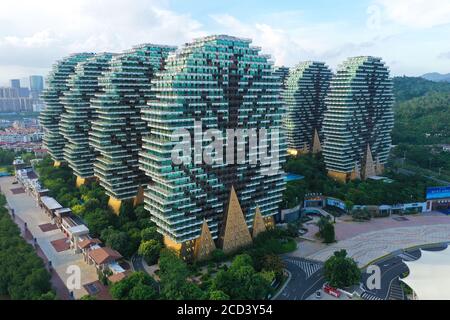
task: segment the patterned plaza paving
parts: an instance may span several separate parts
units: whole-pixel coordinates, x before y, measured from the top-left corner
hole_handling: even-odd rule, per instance
[[[415,215],[404,217],[395,216],[386,218],[373,219],[368,222],[364,222],[344,221],[343,219],[338,222],[335,227],[336,237],[339,240],[343,240],[351,238],[361,234],[388,229],[406,227],[413,227],[437,225],[446,224],[450,224],[450,217],[439,213],[426,213],[428,214]]]
[[[450,241],[450,224],[441,224],[437,225],[426,225],[414,227],[410,227],[394,228],[382,230],[361,234],[351,238],[340,241],[308,256],[311,260],[326,261],[335,251],[343,249],[347,250],[348,254],[357,261],[360,266],[364,266],[374,260],[401,249],[427,244],[446,242]]]

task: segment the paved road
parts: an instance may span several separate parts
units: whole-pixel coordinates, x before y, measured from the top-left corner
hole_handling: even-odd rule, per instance
[[[146,272],[145,268],[144,267],[142,257],[137,255],[134,255],[131,260],[132,266],[134,270],[134,271],[139,272],[139,271]]]
[[[399,277],[409,270],[403,261],[414,261],[421,257],[420,248],[407,251],[399,250],[397,253],[375,263],[381,269],[381,288],[378,290],[369,290],[366,285],[369,275],[364,269],[361,279],[361,297],[365,300],[405,300],[405,296],[401,287]],[[323,275],[323,263],[303,258],[288,256],[283,256],[283,261],[285,262],[286,268],[291,274],[291,279],[275,300],[305,300],[312,295],[318,290],[321,289],[326,281]],[[437,245],[434,247],[423,247],[428,251],[440,251],[446,248],[446,245]]]
[[[402,274],[408,271],[406,264],[402,261],[413,261],[419,259],[421,255],[420,248],[408,251],[399,251],[397,255],[392,256],[375,263],[381,270],[381,287],[378,291],[377,289],[369,290],[366,285],[367,280],[370,275],[365,272],[362,273],[362,287],[364,290],[362,294],[362,298],[368,300],[404,300],[405,297],[401,288],[399,278]],[[434,247],[425,247],[425,251],[440,251],[446,248],[446,245],[437,245]]]
[[[311,295],[322,287],[325,282],[323,275],[323,263],[296,257],[284,256],[283,259],[287,269],[291,273],[292,277],[290,281],[279,295],[276,300],[306,300]]]

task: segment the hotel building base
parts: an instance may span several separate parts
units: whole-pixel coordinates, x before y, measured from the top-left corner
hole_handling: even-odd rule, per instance
[[[332,179],[342,183],[346,183],[349,179],[350,180],[351,173],[338,172],[336,171],[329,170],[328,172],[328,176]]]
[[[108,201],[108,205],[116,215],[120,215],[120,209],[123,203],[123,201],[129,201],[127,200],[121,200],[116,198],[112,196],[110,196]],[[143,187],[139,187],[138,193],[131,201],[133,202],[133,206],[135,207],[144,202],[144,192]]]
[[[222,229],[222,233],[218,240],[219,247],[227,254],[235,252],[244,247],[250,246],[258,235],[266,231],[275,227],[275,222],[273,217],[263,217],[258,207],[256,208],[251,233],[248,227],[235,190],[232,188],[227,212]],[[167,248],[172,250],[178,255],[185,260],[194,260],[199,261],[208,259],[216,248],[216,245],[213,239],[205,219],[202,226],[201,234],[197,239],[179,243],[164,235],[164,243]]]
[[[76,187],[78,188],[91,182],[96,181],[97,181],[97,179],[96,177],[92,177],[84,178],[77,176],[76,181]]]
[[[56,161],[55,159],[54,163],[54,167],[56,167],[57,168],[62,166],[62,162],[60,161]]]

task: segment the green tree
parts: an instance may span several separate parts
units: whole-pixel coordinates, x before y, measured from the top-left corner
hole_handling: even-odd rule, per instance
[[[111,219],[110,214],[108,211],[100,209],[94,209],[96,210],[86,212],[83,218],[86,223],[87,224],[92,235],[96,237],[99,237],[105,229],[107,229],[111,224]]]
[[[52,291],[47,291],[49,292],[40,295],[38,299],[39,300],[56,300],[56,294]]]
[[[321,232],[321,236],[326,244],[329,244],[335,242],[335,233],[334,226],[331,222],[327,222],[323,227],[322,231]]]
[[[83,217],[85,213],[85,209],[84,205],[78,204],[73,206],[72,205],[71,209],[74,214],[78,216]]]
[[[143,272],[135,272],[126,278],[116,283],[111,286],[110,291],[112,297],[117,300],[153,300],[158,298],[157,285],[154,279],[147,274]]]
[[[154,240],[158,241],[158,242],[162,243],[163,238],[161,234],[157,231],[157,227],[156,226],[152,226],[144,229],[141,232],[141,237],[143,241]]]
[[[54,299],[54,294],[51,288],[51,276],[45,268],[44,263],[36,254],[33,247],[26,242],[22,237],[19,228],[11,219],[5,207],[6,201],[4,195],[0,194],[0,292],[0,296],[7,296],[13,300]]]
[[[157,263],[162,246],[157,240],[153,240],[143,241],[140,245],[138,250],[138,254],[142,256],[148,265],[152,265],[156,263]]]
[[[325,278],[331,286],[338,288],[343,288],[358,284],[360,280],[361,276],[361,272],[356,263],[352,258],[348,257],[346,250],[341,250],[335,252],[333,256],[328,259],[325,263],[324,268],[324,274]]]
[[[351,212],[352,208],[353,208],[354,204],[351,200],[346,200],[345,203],[345,207],[348,212]]]
[[[124,256],[129,258],[135,253],[133,245],[130,241],[130,238],[127,233],[119,230],[113,229],[111,226],[102,232],[101,237],[105,241],[106,245],[119,252]]]
[[[278,280],[281,280],[283,276],[285,267],[283,260],[278,255],[274,254],[269,254],[264,256],[262,266],[262,270],[274,272],[275,276]]]
[[[186,264],[173,252],[167,249],[163,249],[160,254],[159,264],[160,268],[160,273],[161,295],[164,299],[173,300],[189,300],[200,299],[203,297],[203,293],[200,288],[199,288],[192,283],[187,281],[189,271]]]
[[[216,291],[211,291],[209,295],[209,300],[230,300],[230,297],[222,291],[218,290],[214,290]]]
[[[229,269],[227,270],[220,270],[212,281],[211,288],[212,291],[222,291],[232,299],[245,300],[256,300],[265,298],[270,291],[270,281],[266,275],[261,273],[257,273],[253,267],[252,263],[252,259],[248,254],[243,254],[235,257]]]
[[[223,250],[219,249],[216,249],[212,252],[211,256],[212,260],[217,263],[224,261],[226,259],[226,255]]]

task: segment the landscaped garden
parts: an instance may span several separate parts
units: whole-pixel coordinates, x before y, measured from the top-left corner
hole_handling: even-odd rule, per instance
[[[50,195],[63,205],[72,209],[73,213],[82,218],[90,230],[92,235],[98,237],[108,246],[118,251],[126,258],[130,258],[137,253],[142,256],[149,265],[158,263],[157,280],[143,273],[134,274],[111,286],[111,294],[116,299],[205,299],[263,299],[273,292],[273,284],[283,282],[283,262],[278,255],[296,250],[296,241],[284,230],[275,228],[261,234],[255,239],[253,245],[231,255],[226,255],[219,249],[214,251],[210,260],[199,263],[187,263],[169,250],[164,248],[162,237],[158,232],[148,213],[142,206],[133,207],[131,202],[124,203],[118,216],[108,208],[108,197],[97,182],[91,182],[78,188],[75,187],[75,178],[69,167],[54,167],[50,158],[46,158],[36,165],[36,170],[43,185],[50,190]]]
[[[382,181],[369,180],[363,181],[358,180],[350,182],[346,184],[340,183],[328,177],[322,155],[303,155],[299,157],[289,157],[285,166],[285,171],[291,173],[297,174],[305,176],[305,179],[287,183],[287,189],[284,195],[283,208],[292,208],[303,202],[306,193],[319,193],[328,196],[337,198],[349,204],[362,205],[390,205],[402,203],[420,202],[425,200],[425,190],[430,185],[430,181],[418,175],[409,176],[395,173],[388,168],[383,175],[393,180],[393,182],[389,183]]]

